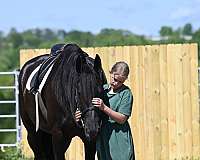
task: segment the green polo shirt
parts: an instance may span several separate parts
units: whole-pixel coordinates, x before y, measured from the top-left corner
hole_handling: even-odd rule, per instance
[[[134,149],[131,131],[128,121],[122,124],[120,124],[116,122],[109,117],[103,121],[103,124],[100,132],[97,139],[97,152],[98,160],[134,160]],[[132,109],[133,97],[131,91],[127,86],[123,85],[119,90],[117,93],[110,93],[109,90],[109,86],[108,84],[104,86],[104,89],[109,99],[109,105],[112,110],[116,111],[125,115],[129,117],[131,114]]]

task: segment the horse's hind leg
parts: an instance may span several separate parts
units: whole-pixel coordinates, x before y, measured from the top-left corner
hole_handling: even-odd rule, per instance
[[[35,158],[33,159],[38,160],[54,160],[54,157],[52,153],[53,153],[52,150],[51,138],[50,135],[49,135],[45,133],[40,130],[39,129],[37,133],[35,132],[28,132],[28,142],[30,146],[34,153]]]

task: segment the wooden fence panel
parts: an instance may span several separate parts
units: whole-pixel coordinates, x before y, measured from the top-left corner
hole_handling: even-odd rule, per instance
[[[117,61],[126,61],[130,67],[130,75],[125,84],[131,88],[134,96],[133,113],[129,120],[134,139],[136,158],[138,160],[167,160],[196,158],[200,158],[200,111],[198,99],[198,50],[197,44],[170,44],[166,45],[127,46],[84,48],[82,49],[94,58],[98,53],[102,60],[102,64],[109,82],[109,71],[114,63]],[[84,159],[84,151],[83,145],[80,139],[75,136],[66,154],[66,160],[79,160]],[[30,49],[20,50],[20,62],[21,66],[29,59],[42,54],[51,52],[49,49],[38,49],[32,50]],[[23,145],[23,150],[27,152],[27,146]],[[21,143],[26,144],[25,139]]]

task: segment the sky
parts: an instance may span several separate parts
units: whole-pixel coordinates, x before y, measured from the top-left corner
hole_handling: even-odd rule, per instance
[[[49,28],[54,30],[63,29],[68,32],[72,30],[87,31],[94,33],[99,33],[101,29],[108,28],[128,30],[136,34],[150,36],[155,36],[159,35],[159,31],[162,26],[169,26],[175,29],[182,27],[187,23],[191,23],[194,31],[200,28],[200,0],[2,0],[0,10],[0,30],[7,34],[12,27],[16,28],[20,32],[29,29],[42,28],[40,29]]]

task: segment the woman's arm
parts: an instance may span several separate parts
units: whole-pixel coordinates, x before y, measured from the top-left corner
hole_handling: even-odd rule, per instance
[[[115,121],[120,124],[123,124],[128,118],[127,116],[121,113],[114,111],[110,108],[104,104],[103,100],[99,98],[94,98],[93,97],[92,102],[93,105],[101,110]]]

